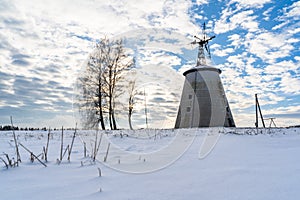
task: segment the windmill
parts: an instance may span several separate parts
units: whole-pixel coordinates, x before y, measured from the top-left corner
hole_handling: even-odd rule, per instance
[[[214,36],[208,37],[206,33],[206,26],[204,22],[202,32],[202,38],[200,38],[196,36],[194,36],[195,40],[190,44],[197,44],[199,45],[198,49],[197,66],[203,65],[207,65],[206,60],[204,49],[204,47],[207,53],[209,58],[211,59],[211,57],[209,45],[209,41],[216,37]]]
[[[195,40],[190,44],[198,44],[198,54],[196,66],[184,72],[185,80],[175,126],[175,128],[207,127],[236,127],[233,118],[225,93],[220,77],[221,70],[207,64],[206,59],[205,50],[209,58],[211,57],[209,43],[216,36],[207,36],[205,24],[204,22],[201,37],[194,36]]]

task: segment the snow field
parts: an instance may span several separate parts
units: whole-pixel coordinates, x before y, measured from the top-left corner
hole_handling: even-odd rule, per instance
[[[115,132],[108,137],[112,144],[106,164],[102,162],[107,149],[106,143],[99,149],[98,160],[95,164],[88,158],[84,158],[82,140],[86,142],[91,155],[91,145],[87,143],[94,140],[95,131],[79,131],[81,137],[76,137],[71,156],[71,162],[66,161],[66,156],[61,164],[57,164],[56,160],[60,153],[60,131],[53,132],[50,141],[47,167],[44,167],[35,160],[32,164],[29,159],[30,154],[20,147],[22,162],[19,167],[6,169],[3,163],[0,164],[0,189],[1,199],[108,199],[117,200],[129,199],[133,200],[144,199],[229,199],[273,199],[298,199],[300,195],[300,129],[291,128],[289,129],[272,129],[270,134],[265,130],[264,134],[255,135],[255,129],[225,129],[211,152],[204,159],[199,159],[199,152],[208,130],[204,129],[181,130],[177,133],[173,130],[165,131],[151,131],[147,133],[143,130],[139,132],[122,131],[124,137],[120,138],[120,132]],[[174,141],[177,134],[181,134],[180,138],[187,147],[184,153],[174,159],[173,149],[176,152],[176,145],[154,158],[161,160],[170,160],[174,162],[154,172],[136,174],[117,171],[111,168],[117,166],[129,166],[129,169],[152,166],[156,163],[148,154],[156,153],[168,148]],[[36,154],[40,154],[47,141],[47,132],[30,132],[16,132],[19,141]],[[13,137],[11,132],[0,132],[0,152],[8,153],[11,157],[15,157]],[[71,143],[73,131],[64,131],[64,147]],[[132,163],[125,159],[117,147],[131,153],[134,159]],[[99,177],[98,168],[101,170],[103,176]],[[239,134],[225,134],[230,132]],[[191,133],[195,132],[194,138]]]

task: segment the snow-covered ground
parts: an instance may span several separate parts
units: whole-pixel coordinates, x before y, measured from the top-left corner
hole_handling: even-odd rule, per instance
[[[96,137],[96,131],[80,131],[76,137],[71,156],[71,162],[67,161],[66,154],[61,164],[56,163],[60,155],[61,131],[52,132],[50,140],[47,167],[45,167],[35,160],[32,164],[29,159],[31,155],[19,146],[22,162],[18,167],[6,169],[1,161],[0,166],[0,199],[52,199],[102,199],[121,200],[128,199],[132,200],[147,199],[198,199],[263,199],[300,199],[300,129],[294,128],[284,129],[260,130],[258,135],[255,129],[219,129],[220,136],[209,129],[157,130],[123,131],[107,132],[103,134],[98,133],[97,142],[102,137],[96,164],[88,157],[84,157],[84,142],[88,150],[87,154],[90,156],[94,150],[94,144]],[[18,140],[35,154],[40,154],[47,141],[47,132],[40,131],[28,132],[16,132]],[[12,132],[0,132],[0,156],[5,159],[3,152],[7,153],[11,157],[16,157]],[[207,145],[215,148],[205,157],[199,160],[199,153],[205,145],[205,140]],[[64,131],[64,148],[71,143],[73,131]],[[108,143],[111,143],[108,153],[107,162],[103,165],[103,160],[106,155]],[[209,136],[215,142],[209,143]],[[98,177],[100,168],[102,176]]]

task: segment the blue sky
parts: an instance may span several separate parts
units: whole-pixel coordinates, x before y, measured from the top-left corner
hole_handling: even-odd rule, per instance
[[[117,0],[43,0],[20,1],[14,0],[0,0],[0,125],[9,124],[9,116],[13,116],[16,125],[42,127],[46,126],[57,127],[63,126],[74,127],[77,119],[73,117],[73,105],[74,83],[96,41],[105,36],[114,38],[119,35],[131,33],[141,29],[151,30],[157,29],[164,33],[168,31],[178,34],[169,37],[180,37],[179,42],[173,42],[171,49],[167,44],[168,56],[158,56],[157,52],[143,52],[153,64],[155,59],[162,65],[169,68],[161,71],[176,73],[176,86],[183,84],[182,72],[191,67],[198,48],[189,46],[188,42],[193,40],[192,36],[201,34],[201,25],[205,20],[208,34],[217,36],[211,43],[212,63],[222,70],[221,77],[237,126],[254,126],[254,94],[258,92],[264,115],[268,117],[276,117],[275,122],[280,126],[300,124],[300,52],[299,48],[300,40],[300,2],[290,0],[286,1],[258,0],[229,0],[223,1],[195,0],[191,1],[181,0],[157,0],[153,1]],[[152,68],[152,76],[157,78],[158,70]],[[186,52],[179,51],[184,46]],[[162,84],[167,80],[160,80]],[[140,61],[145,64],[147,60]]]

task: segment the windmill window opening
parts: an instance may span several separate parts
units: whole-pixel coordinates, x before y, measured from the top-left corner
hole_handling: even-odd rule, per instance
[[[191,111],[191,107],[187,107],[186,111],[189,112]]]

